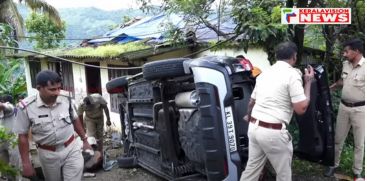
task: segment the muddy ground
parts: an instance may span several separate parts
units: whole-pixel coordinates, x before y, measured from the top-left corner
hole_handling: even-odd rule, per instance
[[[96,173],[95,177],[83,178],[82,181],[117,181],[121,180],[126,181],[162,181],[165,180],[157,176],[142,168],[135,168],[127,169],[119,168],[117,164],[109,171],[104,171],[102,168],[93,173]],[[293,169],[293,181],[333,181],[344,180],[348,180],[351,178],[344,179],[330,178],[326,178],[322,176],[323,167],[317,164],[311,164],[311,167],[315,167],[310,173],[309,168],[306,172],[301,169],[297,168]],[[121,147],[112,148],[111,139],[106,138],[104,147],[109,148],[107,152],[109,156],[107,160],[115,160],[122,155],[123,151]],[[263,180],[268,181],[276,180],[271,176]],[[31,156],[36,158],[36,154]]]
[[[128,181],[161,181],[165,180],[158,177],[146,170],[142,168],[138,168],[126,169],[120,168],[119,169],[117,165],[111,169],[113,170],[108,171],[104,171],[101,169],[96,172],[96,177],[90,178],[83,178],[83,181],[115,181],[119,180]],[[322,171],[321,166],[318,170],[313,173],[306,173],[298,170],[293,176],[293,181],[335,181],[340,180],[335,178],[326,178],[322,176]],[[109,159],[117,159],[117,157],[121,156],[122,152],[121,147],[116,149],[112,149],[108,151],[110,155]],[[274,178],[268,177],[263,180],[270,181],[275,180]]]
[[[146,170],[142,168],[138,168],[126,169],[118,168],[118,166],[116,166],[110,171],[105,172],[107,171],[100,170],[96,173],[96,177],[90,178],[83,178],[83,181],[115,181],[119,180],[128,181],[161,181],[165,180],[158,177]],[[293,175],[293,181],[336,181],[340,179],[330,178],[326,178],[322,176],[322,173],[298,173]],[[266,180],[272,181],[276,179],[272,178],[267,178]],[[315,175],[315,174],[319,174],[320,175]]]

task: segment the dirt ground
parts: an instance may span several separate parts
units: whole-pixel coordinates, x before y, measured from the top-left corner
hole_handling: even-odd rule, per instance
[[[103,171],[102,169],[96,172],[96,177],[88,178],[84,178],[81,180],[86,181],[110,181],[114,180],[135,181],[163,181],[164,179],[158,177],[146,170],[142,168],[137,168],[127,169],[119,168],[116,164],[111,171]],[[332,178],[326,178],[322,176],[322,173],[297,173],[293,175],[293,181],[337,181],[340,179]],[[117,159],[122,153],[122,149],[120,148],[116,148],[118,149],[112,149],[107,152],[110,154],[109,160]],[[264,181],[275,181],[275,178],[267,177]]]
[[[117,164],[109,171],[105,171],[102,169],[98,170],[95,177],[88,178],[84,178],[81,180],[86,181],[115,181],[119,180],[130,181],[162,181],[164,180],[160,178],[142,168],[137,168],[127,169],[119,168]],[[122,148],[116,148],[114,149],[110,149],[108,150],[109,156],[108,160],[114,160],[116,159],[123,153]],[[105,146],[109,146],[111,145],[107,145]]]
[[[83,177],[82,181],[113,181],[117,180],[132,181],[162,181],[165,180],[157,176],[142,168],[135,168],[127,169],[119,168],[117,164],[109,171],[105,171],[102,169],[96,170],[96,176],[87,178]],[[294,173],[293,177],[293,181],[328,181],[349,180],[347,179],[326,178],[322,176],[322,167],[320,167],[319,172],[310,173],[306,173],[298,170],[293,172]],[[117,148],[112,148],[111,139],[106,138],[104,148],[110,148],[107,152],[109,156],[107,160],[115,160],[122,155],[123,151],[121,147]],[[267,177],[264,181],[270,181],[275,180],[275,178]],[[32,155],[35,156],[37,155]]]

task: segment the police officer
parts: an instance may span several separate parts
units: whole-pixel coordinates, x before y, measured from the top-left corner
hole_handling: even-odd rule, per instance
[[[365,59],[363,56],[364,47],[362,41],[356,39],[345,42],[343,45],[344,48],[343,55],[348,61],[343,62],[343,68],[341,78],[335,83],[330,86],[330,89],[333,90],[342,87],[341,104],[339,105],[339,109],[337,119],[335,135],[335,162],[333,167],[329,167],[324,174],[324,175],[329,177],[334,175],[335,170],[339,165],[342,148],[349,131],[352,128],[354,139],[354,164],[353,169],[354,175],[354,179],[363,178],[361,174],[363,166],[364,147],[365,127]]]
[[[248,130],[249,144],[249,156],[245,171],[242,174],[241,181],[257,181],[264,166],[268,158],[276,172],[276,181],[291,181],[291,166],[293,150],[291,137],[286,128],[290,121],[294,110],[298,114],[303,114],[306,110],[309,104],[310,90],[311,83],[314,77],[313,67],[309,66],[305,71],[304,80],[305,78],[305,84],[303,89],[302,83],[301,72],[297,69],[293,68],[296,62],[297,52],[297,46],[291,42],[286,42],[279,44],[276,48],[276,57],[278,61],[268,69],[263,72],[257,77],[257,81],[250,100],[248,108],[248,114],[245,118],[250,122]]]
[[[5,128],[6,133],[10,134],[14,134],[13,133],[12,131],[15,119],[15,109],[13,105],[9,102],[5,101],[2,97],[2,100],[0,100],[0,123],[1,127]],[[10,140],[6,142],[2,142],[0,145],[0,161],[1,159],[4,163],[8,163],[12,166],[15,167],[19,167],[19,163],[20,163],[19,159],[19,155],[18,146],[14,147],[10,144],[12,140]],[[11,176],[5,176],[10,180],[15,180],[15,177]],[[6,99],[6,96],[3,97]]]
[[[61,85],[61,79],[57,73],[47,70],[37,73],[36,80],[38,94],[26,98],[20,103],[21,107],[17,115],[16,123],[13,130],[19,135],[19,149],[21,156],[22,164],[23,168],[22,173],[24,177],[31,177],[35,176],[35,171],[31,164],[29,156],[28,130],[30,129],[32,134],[33,139],[37,146],[40,163],[46,180],[59,181],[63,180],[78,181],[82,179],[83,165],[83,159],[80,147],[75,140],[74,131],[80,136],[83,141],[83,149],[91,149],[82,126],[68,98],[60,95]]]
[[[85,123],[88,137],[95,137],[97,141],[98,149],[102,154],[103,152],[103,140],[104,122],[103,113],[103,109],[105,113],[107,118],[107,123],[106,121],[107,126],[111,126],[109,111],[106,100],[100,95],[101,94],[96,93],[95,94],[91,94],[84,98],[82,103],[79,105],[78,110],[78,116],[82,123]],[[85,111],[85,116],[83,120],[83,114]]]

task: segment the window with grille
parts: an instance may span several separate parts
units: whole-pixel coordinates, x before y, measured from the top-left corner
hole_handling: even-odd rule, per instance
[[[64,62],[48,62],[48,69],[54,71],[58,73],[62,79],[62,89],[66,91],[68,91],[72,93],[72,96],[74,99],[75,95],[74,84],[72,67],[72,63],[62,61]]]
[[[141,69],[122,70],[113,70],[109,69],[108,72],[108,76],[109,80],[123,76],[132,75],[134,75],[141,72]],[[127,99],[121,94],[111,94],[110,97],[110,104],[111,110],[109,111],[119,113],[119,105],[124,101],[126,101],[123,99]],[[109,65],[109,67],[119,67],[117,66]]]
[[[32,88],[36,88],[36,77],[37,73],[41,71],[41,63],[38,61],[29,61],[28,64],[29,62],[30,75]]]

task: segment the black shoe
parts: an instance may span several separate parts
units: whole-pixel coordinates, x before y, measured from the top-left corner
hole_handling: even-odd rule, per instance
[[[363,178],[361,174],[354,174],[354,181],[356,181],[358,179],[363,179],[364,181],[364,176]]]
[[[332,166],[329,167],[325,170],[324,175],[326,177],[333,177],[337,167],[330,167]]]

